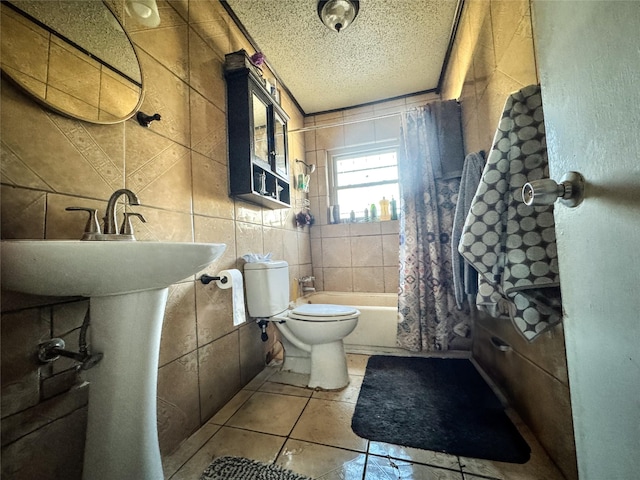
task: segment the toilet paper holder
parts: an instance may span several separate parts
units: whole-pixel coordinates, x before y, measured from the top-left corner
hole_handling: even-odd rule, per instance
[[[224,276],[225,277],[216,276],[212,276],[205,274],[204,274],[200,277],[200,281],[204,284],[208,284],[213,281],[221,281],[221,283],[225,284],[229,281],[228,277]]]

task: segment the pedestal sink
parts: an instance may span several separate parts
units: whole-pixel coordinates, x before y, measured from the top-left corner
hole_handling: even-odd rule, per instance
[[[103,353],[103,360],[86,373],[90,384],[88,418],[83,474],[84,480],[163,480],[163,474],[158,442],[156,411],[157,371],[162,323],[169,285],[195,274],[217,259],[225,249],[225,244],[158,242],[120,242],[33,240],[8,240],[1,243],[1,276],[3,288],[30,294],[52,296],[84,296],[90,298],[91,338],[91,351]]]

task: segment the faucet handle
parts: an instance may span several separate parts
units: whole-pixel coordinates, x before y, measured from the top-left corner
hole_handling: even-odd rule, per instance
[[[143,223],[146,223],[146,220],[142,214],[134,212],[124,212],[124,217],[123,222],[120,229],[120,234],[125,235],[131,235],[132,238],[134,234],[133,227],[131,223],[130,217],[134,216],[139,218]]]
[[[95,239],[95,236],[101,234],[100,226],[98,222],[97,215],[97,209],[90,208],[86,207],[80,207],[72,206],[65,209],[67,211],[84,211],[89,213],[89,217],[86,224],[84,233],[81,240],[91,240]]]

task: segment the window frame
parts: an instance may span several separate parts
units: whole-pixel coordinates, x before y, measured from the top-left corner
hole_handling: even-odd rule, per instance
[[[327,152],[327,160],[329,187],[329,197],[330,205],[336,205],[338,202],[338,190],[342,189],[355,188],[370,186],[392,184],[397,184],[400,191],[400,184],[399,175],[395,181],[375,182],[364,184],[360,184],[356,187],[338,187],[336,161],[346,158],[366,157],[365,156],[391,152],[395,152],[396,156],[396,169],[397,167],[397,160],[400,153],[400,146],[398,141],[389,141],[370,144],[334,149]],[[341,218],[349,213],[341,211]]]

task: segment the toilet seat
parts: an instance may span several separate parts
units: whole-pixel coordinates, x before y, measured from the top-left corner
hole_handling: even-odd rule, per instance
[[[312,322],[330,322],[348,320],[356,318],[360,315],[359,311],[353,307],[341,305],[321,304],[304,304],[297,307],[288,313],[288,316],[293,319]]]

